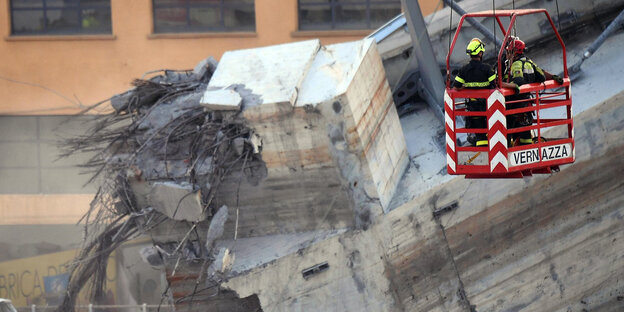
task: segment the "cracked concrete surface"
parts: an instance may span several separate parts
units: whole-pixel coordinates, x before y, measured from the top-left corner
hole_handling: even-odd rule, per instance
[[[457,311],[579,311],[583,309],[595,311],[618,311],[624,308],[621,298],[624,291],[624,268],[621,264],[624,257],[624,232],[620,224],[624,214],[624,200],[621,177],[624,172],[624,134],[619,126],[624,119],[623,109],[620,105],[624,92],[578,117],[576,122],[579,159],[559,173],[530,180],[490,181],[454,179],[402,205],[378,220],[366,231],[351,231],[316,244],[243,275],[232,278],[224,285],[242,295],[257,294],[265,311],[289,311],[293,310],[330,311],[350,310],[367,311],[427,311],[434,310]],[[302,269],[324,261],[328,261],[329,269],[307,280],[300,275]],[[459,208],[436,219],[432,215],[433,210],[456,200]],[[591,159],[586,140],[590,137],[598,139],[590,145],[595,150]],[[597,123],[603,124],[600,128],[590,126]]]

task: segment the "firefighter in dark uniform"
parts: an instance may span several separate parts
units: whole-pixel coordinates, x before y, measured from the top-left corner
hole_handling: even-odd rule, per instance
[[[557,75],[553,75],[537,66],[535,63],[524,55],[526,46],[523,41],[512,36],[507,47],[508,58],[514,60],[510,66],[504,70],[511,72],[511,79],[506,72],[505,79],[519,86],[530,83],[541,82],[552,79],[562,85],[563,79]],[[527,112],[508,116],[507,121],[508,129],[532,125],[533,121],[532,113]],[[510,135],[509,139],[512,145],[524,145],[533,143],[531,132],[530,130]],[[518,94],[506,97],[506,101],[526,100],[531,98],[530,94],[525,93],[523,94]],[[506,109],[512,109],[523,108],[528,106],[529,100],[515,103],[508,103]]]
[[[489,88],[495,88],[496,74],[491,66],[482,62],[482,58],[485,51],[485,45],[479,38],[473,38],[466,47],[466,52],[471,58],[468,64],[464,65],[458,72],[452,85],[456,88],[480,89]],[[466,116],[465,120],[466,124],[466,128],[487,128],[486,117],[476,116]],[[486,111],[486,99],[470,99],[466,105],[468,111]],[[487,135],[484,133],[476,133],[473,145],[478,146],[488,146]],[[517,89],[517,86],[509,83],[503,83],[503,87],[513,88]]]

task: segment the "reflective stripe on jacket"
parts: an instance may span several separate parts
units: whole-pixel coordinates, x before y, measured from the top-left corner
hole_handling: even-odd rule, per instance
[[[511,69],[512,77],[512,81],[518,85],[520,85],[537,82],[545,82],[545,75],[542,69],[538,66],[531,60],[523,56],[517,60],[512,63]]]
[[[491,66],[480,61],[476,60],[471,60],[468,64],[464,65],[459,71],[453,84],[454,87],[477,88],[493,88],[496,75]]]

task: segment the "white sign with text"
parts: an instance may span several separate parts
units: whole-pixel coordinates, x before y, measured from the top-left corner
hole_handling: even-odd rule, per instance
[[[540,161],[540,152],[538,148],[529,149],[520,151],[510,152],[508,155],[508,159],[510,166],[516,166],[525,165],[538,162]],[[565,143],[561,144],[543,147],[541,149],[541,161],[548,161],[558,159],[567,158],[572,156],[572,143]]]

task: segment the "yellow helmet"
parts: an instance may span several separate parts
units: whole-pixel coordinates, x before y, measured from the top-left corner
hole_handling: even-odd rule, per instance
[[[471,56],[476,56],[481,52],[485,52],[485,45],[481,40],[477,38],[472,38],[468,45],[467,44],[466,53]]]

